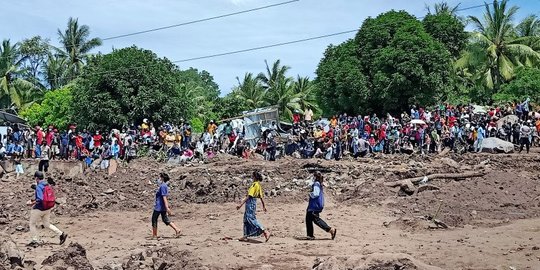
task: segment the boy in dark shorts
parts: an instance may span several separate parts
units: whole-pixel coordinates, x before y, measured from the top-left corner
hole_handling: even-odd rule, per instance
[[[158,219],[161,214],[162,221],[168,226],[172,227],[175,231],[175,235],[178,236],[180,235],[180,231],[176,225],[170,221],[168,215],[172,215],[169,205],[168,198],[168,188],[167,183],[171,178],[165,173],[160,173],[160,178],[158,181],[159,186],[156,193],[155,205],[154,210],[152,216],[152,238],[157,240],[157,231]]]

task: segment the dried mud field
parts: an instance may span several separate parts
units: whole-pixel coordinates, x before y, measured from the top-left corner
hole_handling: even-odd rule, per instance
[[[527,155],[509,154],[498,155],[482,154],[419,156],[378,156],[367,159],[334,161],[283,159],[271,163],[258,160],[243,160],[227,156],[219,156],[209,162],[184,166],[157,163],[151,160],[136,160],[128,166],[121,165],[116,174],[109,176],[103,172],[94,172],[72,177],[53,172],[59,205],[53,211],[53,223],[70,235],[63,247],[50,231],[41,230],[45,244],[36,248],[25,247],[30,239],[26,201],[32,197],[31,176],[16,179],[9,174],[0,181],[0,269],[371,269],[540,269],[540,156],[537,151]],[[263,171],[268,213],[258,211],[258,219],[273,233],[270,242],[255,238],[248,243],[236,241],[242,234],[242,209],[237,211],[235,206],[245,194],[250,182],[249,176],[255,168]],[[338,230],[337,238],[332,241],[326,233],[316,228],[317,240],[303,241],[296,238],[305,235],[304,219],[310,175],[315,170],[323,172],[326,182],[326,207],[321,217]],[[182,237],[174,238],[172,229],[159,225],[161,239],[152,241],[150,221],[156,185],[152,183],[161,171],[171,175],[170,200],[174,214],[171,218],[182,230]]]

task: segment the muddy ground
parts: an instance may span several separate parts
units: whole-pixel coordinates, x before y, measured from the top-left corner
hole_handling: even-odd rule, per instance
[[[367,159],[333,161],[284,159],[274,162],[255,160],[247,161],[224,155],[205,163],[185,166],[162,164],[149,160],[136,160],[128,166],[120,166],[116,174],[109,176],[103,172],[91,172],[75,177],[69,177],[53,172],[49,175],[55,179],[59,204],[54,211],[54,223],[71,235],[64,247],[56,245],[57,239],[47,231],[42,231],[46,244],[35,249],[23,246],[29,241],[27,200],[32,198],[31,176],[15,179],[12,175],[5,176],[0,183],[0,224],[7,235],[18,248],[25,255],[20,267],[28,269],[64,269],[68,266],[78,269],[365,269],[540,269],[540,154],[534,153],[529,155],[507,154],[502,155],[480,154],[455,155],[450,153],[437,156],[378,156]],[[244,196],[250,181],[249,176],[254,169],[260,169],[265,177],[263,184],[267,197],[268,213],[259,212],[260,221],[274,234],[268,243],[256,238],[251,244],[234,240],[242,234],[242,210],[236,212],[235,205]],[[338,238],[332,242],[322,230],[315,232],[320,240],[300,241],[294,238],[305,234],[304,214],[310,175],[313,170],[322,171],[326,181],[327,206],[322,216],[332,226],[338,227]],[[158,241],[148,239],[155,186],[154,182],[160,172],[170,173],[171,204],[176,215],[172,218],[183,230],[183,237],[172,238],[172,231],[160,224],[160,232],[165,237]],[[481,171],[481,177],[430,180],[426,183],[407,187],[390,187],[394,181],[434,174],[455,174]],[[0,249],[0,265],[10,265],[8,256]]]

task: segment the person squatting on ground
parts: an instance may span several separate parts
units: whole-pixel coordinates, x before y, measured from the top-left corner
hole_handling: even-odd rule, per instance
[[[331,239],[334,240],[338,231],[334,228],[330,227],[325,221],[321,219],[319,215],[323,211],[324,205],[324,200],[323,177],[320,172],[314,172],[314,181],[311,187],[311,191],[309,194],[309,201],[306,216],[306,230],[308,239],[315,239],[314,235],[314,231],[313,224],[314,223],[322,229],[327,232],[331,234]]]
[[[264,193],[262,187],[260,183],[262,180],[262,174],[258,171],[254,171],[252,177],[253,175],[253,182],[248,191],[248,193],[244,200],[236,207],[238,211],[245,203],[245,211],[243,221],[243,237],[238,240],[243,241],[247,241],[249,237],[257,237],[263,234],[267,242],[270,238],[271,234],[266,230],[264,228],[256,218],[256,213],[257,199],[260,199],[263,207],[264,212],[267,212],[263,198]]]
[[[158,219],[160,214],[164,223],[174,229],[176,237],[180,235],[180,231],[176,225],[170,221],[168,215],[172,215],[172,214],[168,200],[168,195],[169,195],[167,182],[171,179],[166,173],[160,173],[160,178],[157,182],[159,186],[156,192],[155,205],[151,220],[152,220],[152,238],[158,238]]]
[[[35,247],[41,244],[38,233],[38,225],[42,225],[44,228],[48,228],[59,236],[60,241],[60,245],[64,244],[68,236],[68,235],[60,230],[55,226],[50,223],[50,217],[51,211],[55,204],[55,199],[54,192],[51,185],[44,179],[44,174],[40,171],[36,171],[34,175],[36,181],[35,194],[35,199],[28,202],[28,206],[32,206],[32,210],[30,212],[30,232],[33,239],[29,245]]]

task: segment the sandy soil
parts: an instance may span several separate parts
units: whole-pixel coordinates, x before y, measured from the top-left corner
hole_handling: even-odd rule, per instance
[[[293,238],[305,234],[303,221],[305,204],[282,204],[269,200],[269,213],[258,213],[261,222],[272,231],[273,236],[268,243],[262,243],[263,239],[257,239],[251,243],[223,239],[240,237],[242,232],[242,211],[236,211],[233,204],[177,205],[175,221],[183,230],[183,236],[177,239],[172,238],[173,232],[170,228],[160,227],[163,239],[157,241],[146,238],[150,235],[149,212],[102,212],[98,214],[88,214],[75,218],[58,218],[55,222],[71,235],[69,241],[78,242],[87,249],[88,258],[97,269],[102,269],[107,265],[120,266],[127,254],[140,252],[149,247],[170,245],[191,251],[195,260],[199,259],[202,264],[211,268],[236,269],[309,269],[317,258],[323,259],[334,256],[368,255],[375,253],[390,253],[407,254],[425,263],[445,269],[512,269],[539,269],[540,265],[540,219],[521,220],[492,228],[467,226],[459,229],[425,231],[410,233],[397,228],[386,228],[382,223],[394,220],[385,209],[356,206],[345,206],[330,202],[323,216],[329,224],[338,228],[339,236],[334,242],[321,230],[315,231],[320,240],[310,241],[300,241]],[[60,250],[56,238],[44,238],[51,244],[35,249],[29,249],[26,253],[27,259],[38,262],[50,255],[51,251]],[[12,236],[19,245],[24,245],[29,237],[28,233],[17,233]]]
[[[63,259],[49,258],[52,254],[63,254],[67,245],[77,243],[86,250],[87,266],[100,269],[312,269],[404,269],[540,269],[540,157],[536,153],[529,155],[493,155],[386,157],[353,161],[282,160],[278,162],[246,161],[221,157],[209,163],[183,167],[139,161],[110,177],[98,172],[71,179],[53,174],[58,184],[58,196],[64,203],[55,208],[54,223],[71,235],[65,246],[59,246],[49,231],[42,231],[46,244],[35,249],[24,247],[30,238],[28,231],[28,210],[23,204],[32,194],[28,181],[16,181],[10,178],[1,183],[5,187],[1,192],[0,223],[24,253],[28,269],[64,269],[69,266],[75,269],[85,269],[80,262],[54,262]],[[243,208],[239,212],[234,207],[249,185],[248,175],[254,168],[261,168],[266,178],[263,185],[267,193],[268,213],[258,212],[259,220],[274,234],[267,244],[261,239],[246,243],[233,240],[241,236]],[[301,241],[294,238],[305,234],[306,180],[314,168],[322,170],[327,180],[327,205],[321,217],[338,229],[338,237],[333,242],[323,230],[316,229],[317,241]],[[171,202],[176,215],[172,218],[183,231],[183,237],[174,238],[172,229],[160,224],[161,240],[149,240],[154,185],[146,183],[161,171],[171,173]],[[480,168],[479,163],[485,176],[458,180],[435,180],[428,182],[439,189],[404,196],[399,188],[386,187],[383,183],[434,173],[456,173]],[[435,217],[448,225],[448,230],[437,227],[427,217]],[[54,265],[41,266],[46,258]]]

